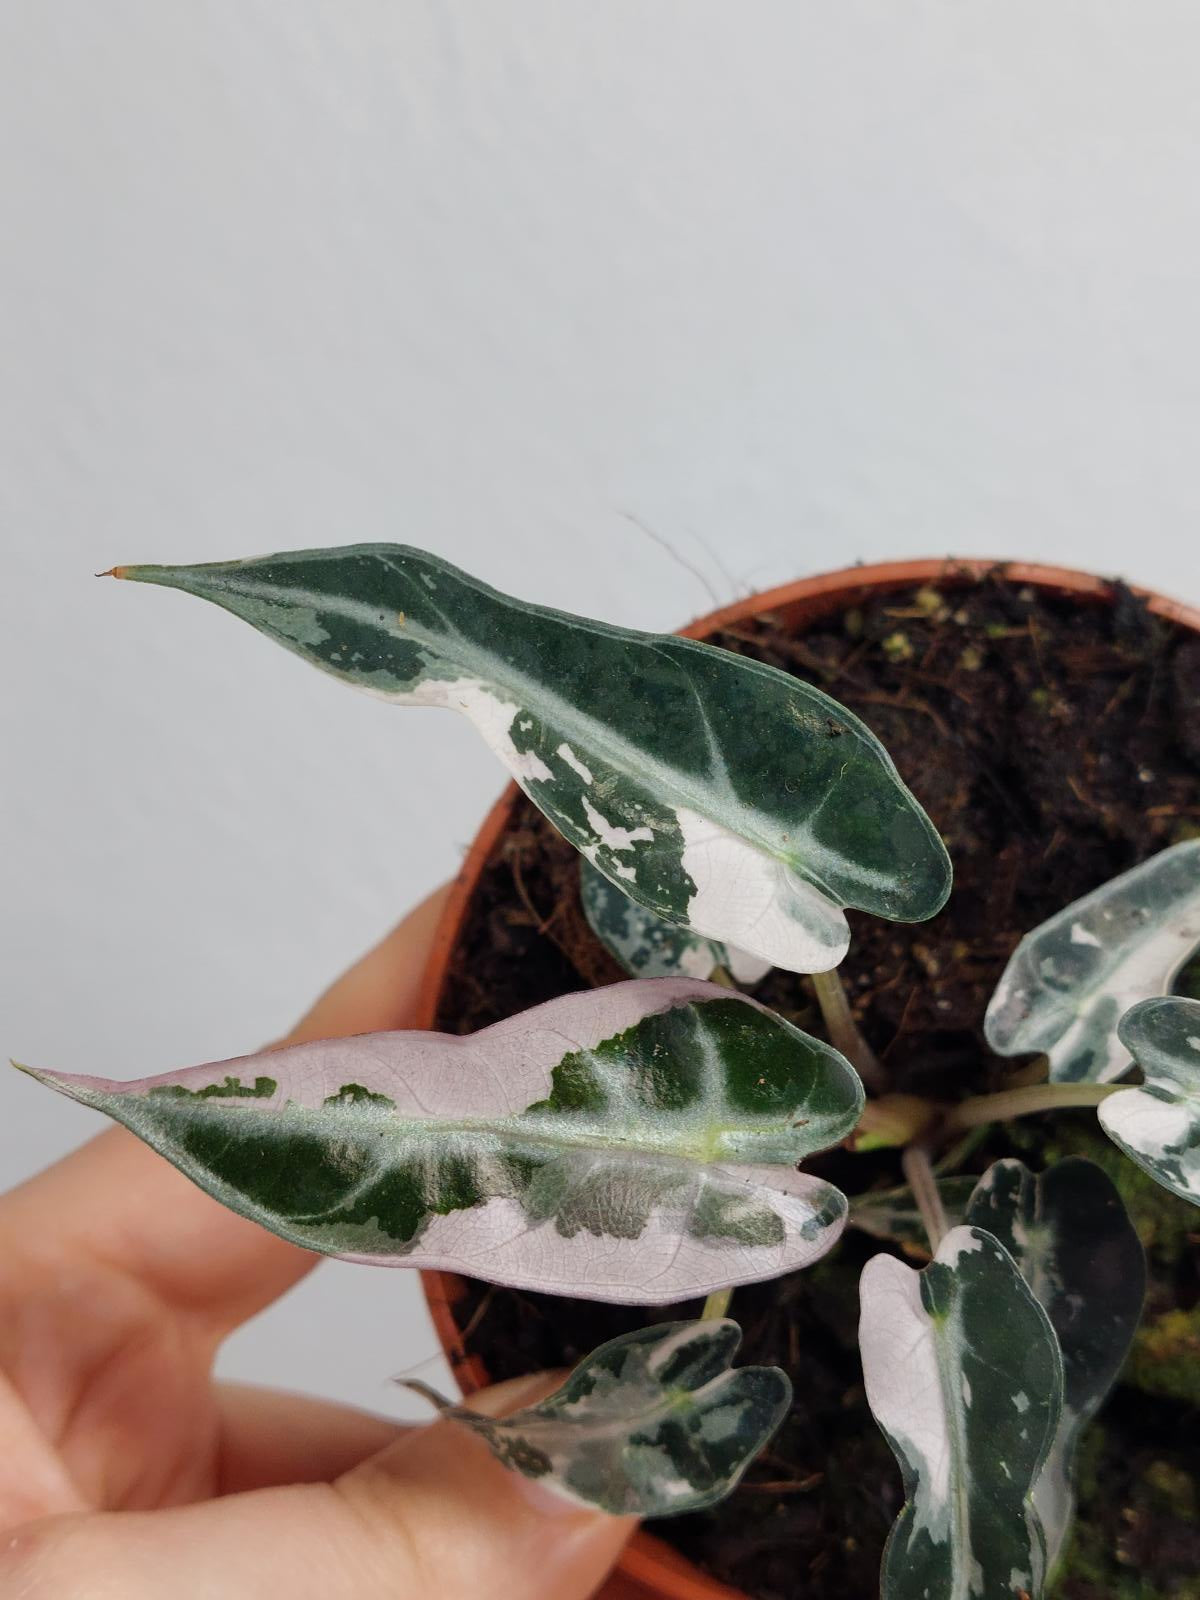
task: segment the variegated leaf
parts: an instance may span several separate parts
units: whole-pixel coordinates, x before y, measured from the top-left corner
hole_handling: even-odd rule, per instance
[[[1138,1236],[1114,1184],[1096,1164],[1073,1156],[1036,1176],[1018,1160],[999,1160],[983,1175],[967,1209],[966,1222],[992,1233],[1011,1254],[1025,1280],[1045,1310],[1059,1340],[1064,1369],[1063,1410],[1049,1455],[1033,1490],[1033,1504],[1045,1534],[1049,1569],[1061,1558],[1074,1509],[1073,1466],[1079,1437],[1117,1377],[1140,1319],[1145,1291],[1145,1258]]]
[[[666,1323],[639,1329],[602,1345],[580,1363],[560,1389],[536,1405],[497,1421],[447,1402],[423,1385],[411,1385],[434,1401],[446,1416],[475,1431],[504,1465],[556,1489],[576,1501],[614,1514],[658,1518],[701,1509],[724,1499],[782,1422],[791,1405],[791,1385],[784,1371],[773,1367],[730,1368],[741,1337],[737,1324],[729,1320]]]
[[[547,818],[607,877],[655,913],[792,971],[826,971],[840,962],[849,942],[845,906],[903,921],[923,920],[939,910],[949,891],[951,867],[940,838],[868,728],[829,697],[784,672],[694,641],[613,628],[507,598],[434,557],[403,546],[371,545],[185,568],[123,567],[117,576],[185,589],[230,610],[311,663],[357,686],[399,703],[445,706],[465,713]]]
[[[1062,1400],[1062,1361],[1051,1325],[1008,1253],[991,1235],[978,1228],[958,1227],[947,1233],[930,1265],[919,1272],[886,1255],[875,1256],[862,1272],[860,1342],[868,1401],[900,1464],[907,1501],[888,1539],[883,1562],[882,1600],[1037,1600],[1045,1575],[1044,1541],[1029,1500],[1058,1423]]]
[[[917,1247],[927,1253],[928,1233],[910,1188],[905,1186],[883,1191],[867,1192],[850,1200],[849,1224],[879,1239]],[[976,1185],[976,1178],[969,1176],[953,1176],[937,1179],[937,1187],[948,1221],[952,1226],[959,1223]]]
[[[984,1026],[988,1042],[998,1054],[1046,1053],[1053,1082],[1106,1082],[1120,1077],[1129,1065],[1115,1035],[1118,1020],[1135,1002],[1168,992],[1175,977],[1200,942],[1200,838],[1168,848],[1067,907],[1024,938],[1010,960],[988,1008]]]
[[[635,977],[652,978],[683,976],[705,980],[721,968],[740,984],[754,985],[771,970],[770,964],[735,948],[702,937],[685,926],[672,923],[631,899],[586,859],[580,859],[580,897],[586,920],[598,939],[625,970]]]
[[[844,1137],[860,1114],[862,1086],[842,1056],[757,1004],[716,986],[678,979],[624,983],[563,997],[465,1038],[403,1031],[311,1043],[128,1083],[39,1072],[41,1080],[123,1122],[224,1204],[302,1246],[349,1259],[391,1265],[448,1267],[507,1284],[613,1301],[661,1303],[796,1269],[824,1254],[842,1230],[847,1202],[837,1189],[794,1169],[799,1159]]]
[[[1144,1086],[1122,1090],[1108,1097],[1099,1108],[1099,1121],[1113,1141],[1159,1183],[1193,1205],[1200,1205],[1200,1001],[1179,997],[1164,997],[1143,1002],[1129,1011],[1119,1025],[1119,1039],[1143,1070]]]

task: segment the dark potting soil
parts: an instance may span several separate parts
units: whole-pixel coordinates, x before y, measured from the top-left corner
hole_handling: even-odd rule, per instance
[[[945,837],[956,875],[949,906],[931,923],[906,927],[851,913],[853,944],[841,972],[857,1017],[897,1089],[949,1099],[1004,1087],[1015,1066],[989,1055],[980,1027],[988,998],[1021,935],[1076,897],[1167,845],[1200,834],[1200,640],[1157,618],[1121,587],[1110,607],[1051,597],[1012,583],[1001,568],[967,587],[918,588],[831,616],[797,633],[767,614],[711,641],[782,668],[826,690],[872,727]],[[746,1334],[740,1360],[785,1366],[797,1394],[792,1415],[731,1498],[711,1511],[658,1524],[653,1530],[718,1578],[760,1600],[872,1600],[885,1536],[903,1501],[898,1470],[865,1405],[856,1337],[858,1273],[880,1244],[850,1229],[833,1254],[806,1272],[736,1290],[732,1311]],[[962,1168],[976,1173],[998,1156],[1016,1153],[1036,1168],[1068,1152],[1091,1155],[1119,1182],[1147,1248],[1151,1277],[1146,1318],[1121,1382],[1086,1438],[1079,1463],[1080,1507],[1073,1549],[1053,1592],[1067,1600],[1200,1600],[1200,1232],[1194,1215],[1119,1156],[1084,1110],[994,1128]],[[442,998],[438,1027],[465,1033],[560,994],[625,976],[591,935],[578,905],[578,856],[524,800],[482,874]],[[495,1378],[573,1363],[602,1340],[642,1323],[698,1314],[698,1303],[646,1311],[475,1285],[462,1309],[470,1343]],[[896,1152],[863,1156],[835,1150],[808,1164],[852,1193],[900,1182]],[[815,1034],[824,1031],[807,979],[776,971],[752,992]]]

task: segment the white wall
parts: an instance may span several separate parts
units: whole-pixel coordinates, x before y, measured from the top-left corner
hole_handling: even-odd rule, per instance
[[[0,647],[3,651],[3,1050],[40,1063],[123,1076],[246,1049],[284,1027],[332,974],[452,868],[501,778],[465,725],[356,699],[212,610],[174,594],[92,581],[115,560],[189,561],[368,538],[414,541],[533,599],[667,629],[708,606],[704,585],[631,520],[669,542],[721,595],[861,558],[939,552],[1025,554],[1127,575],[1198,600],[1200,250],[1200,16],[1192,4],[756,0],[427,0],[13,0],[0,8]],[[232,1342],[226,1370],[392,1406],[383,1379],[434,1348],[409,1275],[332,1266]],[[0,1080],[0,1179],[13,1182],[91,1131],[89,1115],[15,1077]]]

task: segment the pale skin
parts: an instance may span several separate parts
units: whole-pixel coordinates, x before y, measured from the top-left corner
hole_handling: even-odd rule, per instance
[[[473,1600],[490,1593],[528,1600],[582,1600],[600,1589],[633,1523],[576,1508],[497,1466],[479,1440],[449,1422],[414,1430],[334,1404],[213,1381],[212,1358],[226,1335],[310,1272],[318,1259],[227,1212],[124,1130],[113,1129],[0,1200],[0,1600],[244,1600]],[[439,891],[331,988],[285,1042],[410,1026],[427,945],[444,897]],[[528,1403],[554,1384],[536,1376],[487,1391],[473,1403],[495,1415]],[[605,1597],[634,1596],[614,1580]]]

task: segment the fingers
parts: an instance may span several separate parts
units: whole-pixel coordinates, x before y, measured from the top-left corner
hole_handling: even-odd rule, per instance
[[[219,1384],[215,1390],[220,1422],[216,1493],[226,1494],[279,1485],[329,1481],[344,1474],[370,1456],[377,1454],[408,1431],[404,1426],[369,1413],[314,1398],[236,1384]]]
[[[511,1595],[522,1600],[583,1600],[594,1593],[617,1558],[634,1524],[574,1506],[499,1466],[475,1436],[446,1421],[408,1434],[331,1485],[309,1485],[241,1494],[179,1510],[62,1519],[26,1530],[0,1557],[0,1593],[22,1594],[23,1600],[75,1600],[82,1594],[120,1595],[123,1600],[207,1600],[279,1600],[388,1600],[426,1593],[444,1600],[477,1600],[481,1594]],[[543,1377],[478,1398],[485,1408],[527,1403],[547,1386]]]
[[[73,1259],[107,1265],[137,1277],[175,1311],[189,1315],[217,1339],[274,1300],[315,1265],[317,1258],[224,1209],[124,1129],[111,1129],[0,1201],[0,1248],[11,1261],[33,1240],[42,1256],[51,1252],[65,1265]],[[333,986],[283,1042],[406,1026],[415,1012],[429,942],[448,890],[434,893]]]

